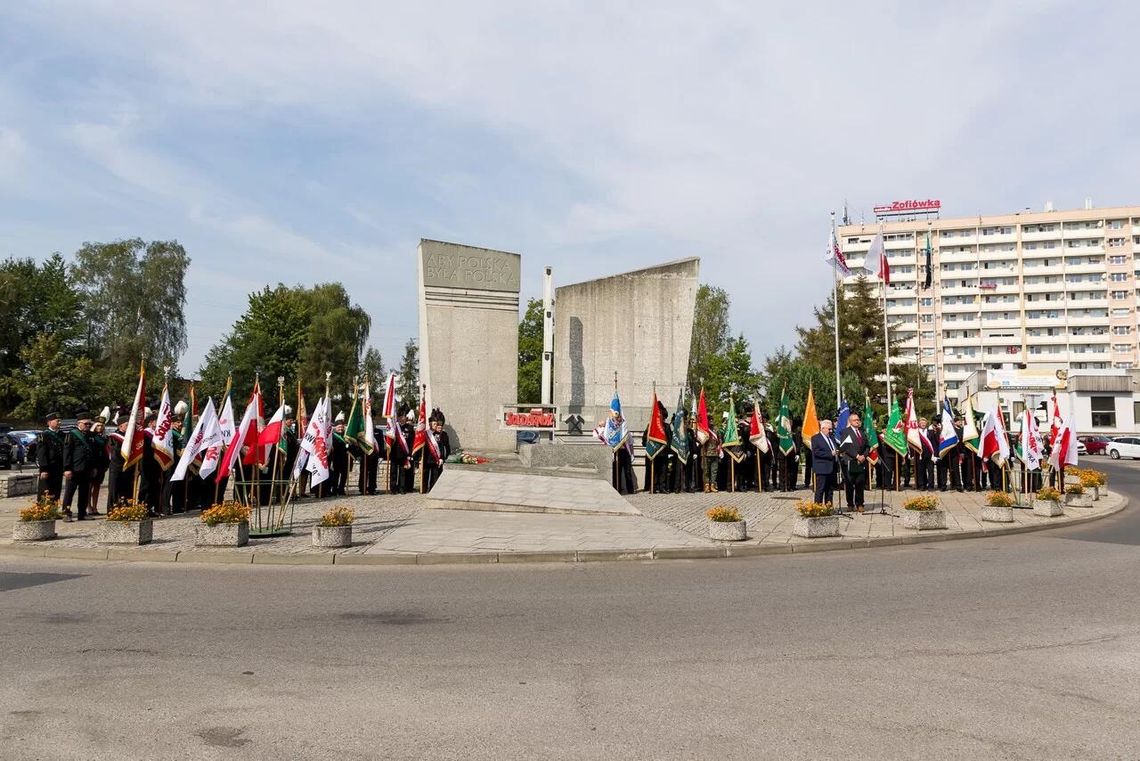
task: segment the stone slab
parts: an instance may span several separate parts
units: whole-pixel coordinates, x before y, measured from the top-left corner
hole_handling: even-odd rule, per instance
[[[505,512],[635,516],[641,513],[613,489],[609,483],[595,480],[519,474],[495,473],[454,469],[446,469],[428,496],[427,504],[428,508]]]

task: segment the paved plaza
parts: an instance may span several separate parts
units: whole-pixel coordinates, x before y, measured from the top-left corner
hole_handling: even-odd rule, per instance
[[[57,524],[59,538],[42,543],[13,543],[10,529],[27,497],[0,499],[0,552],[61,557],[226,562],[385,564],[394,563],[560,561],[630,558],[711,557],[852,548],[1001,534],[1069,524],[1110,514],[1124,507],[1125,499],[1113,492],[1105,495],[1090,508],[1066,508],[1064,517],[1040,518],[1027,509],[1016,509],[1011,524],[983,522],[980,516],[984,493],[937,493],[946,514],[948,529],[921,532],[901,526],[901,502],[917,492],[869,494],[868,513],[841,520],[841,537],[806,539],[792,536],[796,501],[809,495],[805,489],[795,493],[637,494],[624,498],[608,495],[630,506],[628,515],[556,514],[433,509],[430,495],[353,496],[324,501],[302,500],[295,505],[291,535],[253,540],[243,548],[195,548],[194,529],[200,523],[195,513],[156,520],[153,543],[138,547],[104,546],[96,542],[98,520]],[[352,547],[341,549],[312,548],[310,530],[323,511],[335,504],[352,508],[356,514]],[[747,522],[749,536],[742,542],[728,543],[709,540],[705,510],[718,504],[737,507]],[[572,479],[548,479],[569,490],[591,482]]]

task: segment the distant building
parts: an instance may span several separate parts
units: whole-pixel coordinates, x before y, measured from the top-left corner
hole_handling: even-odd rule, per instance
[[[1083,416],[1083,386],[1090,385],[1087,404],[1107,405],[1105,398],[1113,396],[1115,422],[1111,425],[1091,425],[1109,413],[1089,408],[1087,431],[1135,431],[1138,417],[1131,404],[1124,404],[1124,381],[1102,381],[1122,389],[1100,393],[1090,388],[1100,382],[1085,379],[1107,370],[1106,378],[1133,378],[1127,371],[1139,367],[1137,307],[1140,301],[1137,284],[1140,244],[1140,206],[1094,209],[1089,202],[1084,210],[1023,212],[1004,215],[951,218],[923,218],[841,225],[836,232],[851,269],[860,271],[873,236],[882,229],[891,273],[885,301],[893,335],[902,339],[900,352],[892,354],[892,361],[922,362],[936,381],[939,392],[954,396],[972,374],[987,370],[1022,369],[1048,374],[1061,370],[1076,380],[1073,390],[1077,412]],[[926,276],[925,255],[928,232],[932,254],[931,288],[922,289]],[[922,214],[932,210],[918,206],[892,212]]]

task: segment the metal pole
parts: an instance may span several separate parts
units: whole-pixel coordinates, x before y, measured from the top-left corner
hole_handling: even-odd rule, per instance
[[[541,404],[546,405],[552,404],[552,372],[553,360],[554,300],[552,280],[552,267],[546,266],[544,272],[543,303],[543,350],[541,382]]]
[[[833,273],[833,305],[835,356],[836,390],[837,401],[836,406],[837,411],[842,405],[842,397],[839,338],[840,326],[838,291],[839,274],[838,267],[838,259],[834,257],[834,252],[832,252],[834,260]],[[838,247],[838,240],[835,234],[835,212],[831,211],[831,226],[832,238]]]

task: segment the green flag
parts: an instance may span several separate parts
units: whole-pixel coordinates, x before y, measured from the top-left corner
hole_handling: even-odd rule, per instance
[[[722,438],[722,446],[724,450],[734,461],[739,462],[744,458],[744,453],[741,448],[741,441],[733,401],[730,396],[726,422]]]
[[[792,453],[795,449],[795,445],[792,432],[792,424],[785,389],[782,393],[776,431],[781,452],[785,455]]]
[[[689,458],[687,427],[685,421],[685,412],[683,399],[684,395],[683,388],[679,394],[677,407],[672,418],[672,433],[670,441],[670,447],[674,452],[678,460],[683,463],[687,463]]]
[[[907,455],[908,447],[901,411],[897,399],[892,402],[891,409],[884,436],[884,440],[894,451],[903,456]]]
[[[345,439],[349,441],[353,441],[358,443],[362,442],[365,429],[364,417],[362,408],[359,403],[358,390],[354,385],[354,395],[352,405],[346,422]],[[371,451],[365,447],[365,452],[370,455]]]
[[[877,463],[879,458],[879,441],[873,417],[873,410],[868,399],[866,399],[863,415],[863,428],[866,433],[868,445],[870,448],[868,455],[869,460],[873,463]]]

